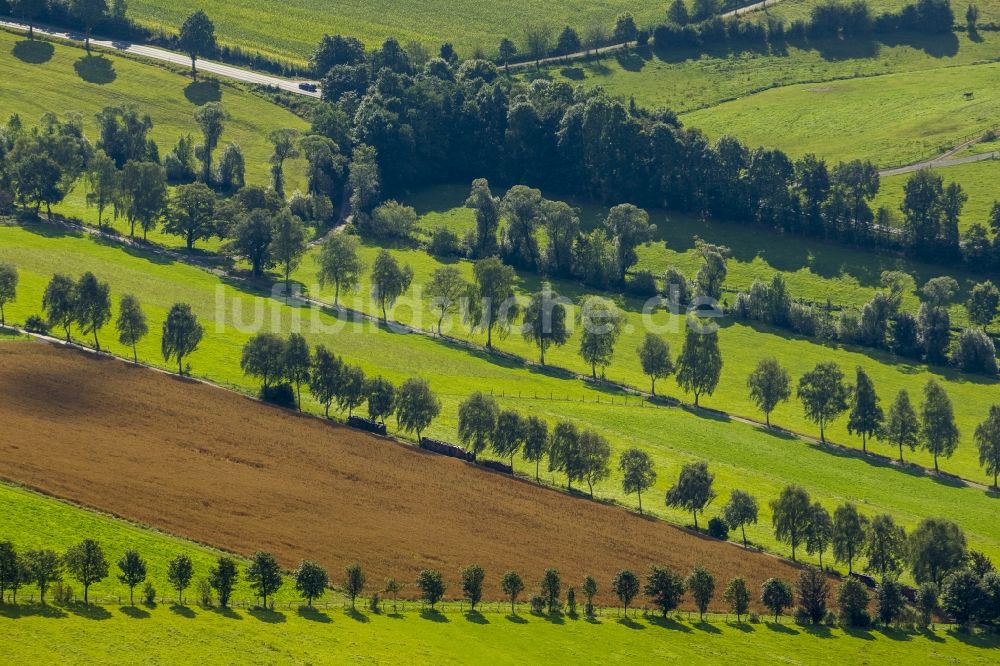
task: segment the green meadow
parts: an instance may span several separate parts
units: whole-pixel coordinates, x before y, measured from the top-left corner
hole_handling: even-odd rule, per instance
[[[287,332],[300,326],[311,344],[324,343],[370,375],[380,374],[396,383],[414,375],[427,378],[443,402],[442,413],[427,434],[454,441],[458,403],[475,390],[492,390],[502,404],[552,420],[567,419],[607,435],[615,451],[638,445],[650,452],[661,475],[650,497],[663,496],[683,462],[700,459],[711,461],[720,499],[708,509],[707,517],[716,514],[732,488],[747,488],[762,499],[761,523],[749,530],[751,539],[772,551],[786,552],[772,537],[768,501],[790,482],[801,483],[829,508],[845,501],[857,502],[869,513],[888,511],[909,528],[926,515],[950,516],[965,528],[972,547],[1000,556],[1000,538],[995,528],[996,497],[984,490],[928,476],[913,468],[904,469],[718,416],[653,406],[619,392],[582,382],[558,370],[527,367],[517,361],[414,334],[408,334],[284,303],[282,298],[262,297],[244,285],[159,255],[119,247],[92,238],[70,235],[43,224],[25,228],[0,226],[0,260],[15,262],[22,274],[18,300],[7,308],[9,321],[20,322],[39,310],[42,291],[53,273],[60,271],[75,275],[90,269],[109,282],[115,299],[127,290],[141,298],[154,333],[139,346],[140,359],[161,366],[158,335],[166,310],[175,302],[188,302],[205,324],[205,339],[190,360],[194,374],[250,393],[258,387],[239,372],[240,349],[259,320],[261,329]],[[867,365],[884,396],[904,385],[915,393],[930,375],[943,381],[953,398],[965,436],[955,459],[944,462],[944,469],[982,480],[969,434],[989,402],[984,393],[996,393],[995,384],[917,366],[880,364],[864,353],[822,346],[735,324],[725,326],[720,334],[725,362],[723,386],[705,404],[749,414],[743,387],[746,375],[759,357],[774,354],[788,365],[794,377],[820,361],[835,359],[850,371],[858,362]],[[624,334],[608,377],[646,387],[634,361],[638,332]],[[633,506],[633,499],[622,496],[617,473],[596,489],[598,494]],[[774,422],[805,429],[798,406],[790,403],[779,410]],[[581,370],[573,342],[551,355],[552,363]],[[687,524],[689,515],[667,510],[659,500],[647,502],[657,515]],[[102,344],[116,354],[127,354],[108,328],[102,332]],[[531,354],[517,335],[500,342],[500,349]],[[662,392],[679,395],[672,382],[662,382]],[[675,352],[679,349],[677,332],[668,334]],[[563,484],[558,475],[544,474],[547,482]],[[830,435],[842,442],[842,422]],[[907,456],[926,464],[929,458],[919,453]],[[520,460],[515,466],[525,474],[529,465]],[[426,268],[415,264],[418,281]]]
[[[106,106],[132,104],[151,116],[154,125],[149,136],[157,143],[162,156],[171,150],[182,135],[190,134],[200,142],[200,131],[193,117],[198,106],[211,101],[219,101],[229,114],[218,151],[231,142],[240,145],[245,155],[247,183],[270,184],[269,159],[273,149],[266,136],[271,130],[281,128],[307,129],[308,123],[289,111],[235,85],[210,79],[195,82],[165,67],[147,64],[130,58],[104,54],[87,57],[83,49],[54,42],[40,41],[30,42],[19,35],[0,30],[0,81],[0,122],[17,113],[26,127],[34,126],[46,112],[81,114],[87,137],[94,141],[99,137],[94,115]],[[53,210],[97,224],[97,212],[86,206],[85,184],[79,181],[64,203]],[[305,161],[297,158],[286,165],[288,192],[305,188]],[[167,237],[153,231],[149,239],[182,246],[180,239]],[[112,224],[118,231],[127,233],[127,225],[121,221]]]
[[[591,87],[599,86],[612,95],[635,99],[636,103],[649,108],[665,107],[681,114],[709,107],[769,89],[798,84],[911,72],[972,64],[995,59],[1000,38],[994,32],[984,32],[975,42],[963,33],[916,37],[893,44],[848,42],[823,40],[807,47],[789,46],[786,52],[770,53],[748,50],[717,52],[672,51],[661,54],[646,49],[623,55],[547,68],[540,75],[576,85]],[[522,75],[528,79],[540,76],[532,70]]]
[[[1000,95],[995,85],[1000,69],[1000,63],[986,63],[854,79],[792,85],[765,91],[680,116],[686,125],[700,128],[713,138],[726,134],[734,135],[748,145],[780,148],[794,158],[813,152],[831,161],[865,159],[884,167],[906,164],[934,156],[968,138],[997,125],[999,119],[996,110]]]
[[[945,185],[956,181],[968,196],[960,220],[960,226],[963,230],[976,223],[983,225],[989,230],[989,216],[993,205],[1000,197],[1000,192],[997,188],[998,177],[1000,177],[1000,162],[990,160],[934,169],[943,178]],[[899,207],[903,200],[905,183],[912,174],[905,174],[881,178],[880,190],[873,202],[873,206],[884,206],[899,214]]]
[[[370,47],[376,47],[392,35],[403,45],[414,40],[435,51],[444,42],[451,42],[462,55],[470,56],[477,48],[494,55],[501,38],[508,37],[520,46],[524,28],[530,23],[546,24],[559,30],[565,25],[573,25],[582,35],[589,25],[599,23],[610,31],[618,14],[631,10],[640,26],[661,20],[664,10],[661,6],[632,0],[562,0],[541,4],[523,0],[511,0],[500,3],[479,3],[469,0],[349,0],[333,3],[322,0],[288,0],[284,2],[257,0],[236,5],[222,0],[135,0],[129,4],[130,15],[142,24],[169,32],[177,32],[185,17],[201,8],[215,21],[220,42],[288,60],[305,62],[324,33],[357,36]]]

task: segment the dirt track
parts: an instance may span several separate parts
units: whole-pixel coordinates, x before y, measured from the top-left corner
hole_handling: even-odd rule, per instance
[[[651,563],[667,564],[684,573],[696,564],[704,564],[717,576],[719,592],[729,578],[741,574],[755,590],[770,575],[793,579],[797,573],[784,562],[628,514],[619,508],[593,503],[386,440],[260,404],[226,391],[41,342],[0,342],[0,476],[70,500],[205,543],[246,554],[258,549],[273,551],[288,569],[309,557],[337,572],[354,560],[363,562],[373,582],[390,575],[409,582],[421,568],[440,568],[450,585],[449,595],[458,594],[457,575],[461,566],[477,561],[488,571],[489,597],[498,597],[497,583],[501,572],[514,567],[527,577],[530,594],[545,567],[559,568],[568,584],[578,584],[584,575],[593,573],[605,591],[615,571],[627,566],[643,573]]]

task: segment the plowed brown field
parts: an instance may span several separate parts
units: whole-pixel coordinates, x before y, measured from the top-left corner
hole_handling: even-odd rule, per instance
[[[545,567],[558,567],[565,580],[578,584],[587,573],[595,576],[606,591],[614,572],[627,566],[643,573],[651,563],[666,564],[683,573],[700,563],[716,574],[720,588],[731,576],[743,575],[755,590],[768,576],[796,577],[796,572],[788,563],[629,514],[620,508],[595,503],[313,418],[267,406],[218,388],[39,342],[0,342],[0,477],[188,538],[244,554],[260,549],[273,551],[288,569],[307,557],[338,571],[353,560],[363,562],[372,581],[388,576],[410,581],[421,568],[440,568],[456,594],[459,568],[475,561],[488,570],[489,597],[500,597],[496,586],[501,572],[515,567],[526,576],[531,591]]]

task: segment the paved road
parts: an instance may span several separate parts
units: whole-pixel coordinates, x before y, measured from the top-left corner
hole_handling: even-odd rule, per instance
[[[301,90],[298,85],[303,81],[282,78],[209,60],[198,60],[197,67],[198,71],[248,83],[269,86],[294,93],[318,98],[321,93]],[[91,40],[91,46],[115,52],[132,54],[152,59],[190,67],[190,58],[185,54],[156,47],[147,46],[125,41],[108,39],[94,36]],[[83,42],[85,38],[83,33],[47,26],[34,26],[35,33],[53,38]],[[28,32],[28,25],[19,22],[8,20],[0,20],[0,27]]]

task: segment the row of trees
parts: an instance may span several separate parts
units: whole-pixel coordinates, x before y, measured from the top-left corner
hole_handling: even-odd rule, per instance
[[[977,284],[970,290],[965,306],[971,324],[952,341],[949,307],[957,298],[960,286],[951,276],[930,279],[919,291],[925,297],[917,315],[901,309],[903,293],[913,280],[907,275],[892,270],[882,274],[882,289],[859,310],[844,308],[835,319],[830,303],[824,308],[792,300],[783,277],[777,273],[769,284],[756,279],[747,292],[738,292],[732,311],[738,318],[765,322],[776,327],[787,328],[802,335],[889,350],[901,357],[920,359],[937,364],[950,362],[964,371],[995,375],[998,370],[994,342],[984,329],[995,320],[1000,304],[1000,291],[990,280]]]

